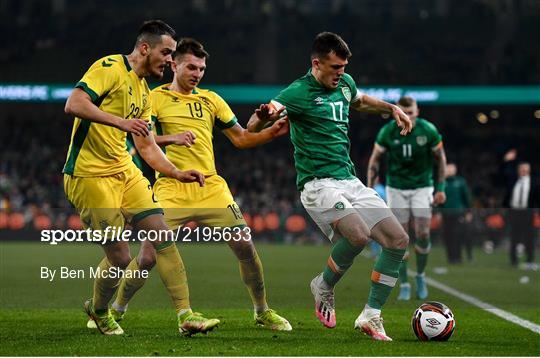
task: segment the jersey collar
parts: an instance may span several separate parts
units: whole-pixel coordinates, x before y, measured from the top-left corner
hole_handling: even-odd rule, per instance
[[[127,71],[130,72],[132,69],[130,65],[126,55],[122,55],[123,61]]]
[[[306,75],[308,79],[310,84],[319,87],[324,88],[317,80],[312,73],[312,68],[309,68]]]
[[[174,93],[175,95],[184,96],[186,96],[178,92],[176,92],[171,90],[170,87],[172,84],[173,83],[168,83],[161,86],[162,91],[163,90],[171,92],[169,93]],[[192,90],[191,94],[199,94],[199,90],[197,87]]]

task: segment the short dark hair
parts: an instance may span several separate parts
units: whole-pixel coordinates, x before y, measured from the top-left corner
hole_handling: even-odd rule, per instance
[[[149,44],[152,47],[161,42],[161,35],[167,35],[171,37],[175,40],[177,39],[175,30],[170,26],[164,22],[160,20],[148,20],[150,21],[145,21],[139,29],[136,44],[136,46],[144,42]]]
[[[312,46],[311,57],[321,59],[327,57],[330,53],[334,52],[337,56],[343,59],[349,59],[352,55],[346,42],[338,35],[334,33],[330,32],[322,32],[316,36]]]
[[[403,107],[408,107],[413,106],[416,102],[416,101],[413,97],[409,96],[403,96],[398,100],[397,104]]]
[[[208,52],[204,48],[202,44],[196,40],[192,38],[187,38],[187,37],[179,40],[177,44],[176,49],[173,56],[175,59],[188,53],[200,58],[208,59],[210,56]]]

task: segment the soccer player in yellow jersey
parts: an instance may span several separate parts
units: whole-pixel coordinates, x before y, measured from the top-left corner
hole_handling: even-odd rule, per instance
[[[175,31],[162,21],[154,20],[143,24],[139,32],[135,46],[131,54],[106,56],[95,62],[78,83],[66,103],[65,112],[75,116],[69,152],[63,171],[65,192],[69,200],[78,210],[85,226],[105,236],[110,228],[123,229],[125,220],[142,232],[150,230],[167,230],[162,214],[163,210],[155,199],[149,182],[135,165],[126,150],[126,134],[132,133],[139,152],[149,165],[173,179],[191,186],[204,186],[204,175],[194,170],[180,170],[166,158],[149,131],[151,112],[149,90],[145,77],[150,75],[161,79],[165,67],[172,61],[171,55],[176,46]],[[138,277],[145,276],[144,272],[153,266],[154,256],[150,260],[142,254],[132,260],[127,242],[107,237],[102,242],[105,256],[99,265],[94,283],[93,298],[85,302],[85,310],[100,332],[107,335],[118,335],[124,332],[117,322],[122,316],[120,311],[114,318],[108,305],[120,280],[119,274],[111,274],[121,269],[128,276]],[[191,311],[189,304],[186,273],[179,253],[170,236],[155,242],[143,242],[142,248],[153,245],[159,274],[173,301],[178,315],[179,331],[189,333],[204,332],[218,325],[219,320],[209,320]]]
[[[174,229],[193,219],[203,226],[215,228],[214,240],[222,239],[227,242],[239,261],[241,278],[247,287],[254,306],[254,319],[257,324],[276,330],[291,330],[291,324],[267,306],[262,265],[241,212],[232,195],[224,179],[218,175],[215,166],[212,136],[214,125],[221,130],[237,148],[247,148],[265,143],[288,132],[288,124],[285,118],[277,121],[272,126],[259,133],[250,133],[239,124],[233,112],[224,100],[214,92],[197,87],[205,72],[208,54],[200,43],[192,39],[186,38],[179,41],[173,57],[172,68],[174,75],[173,82],[154,89],[151,94],[153,119],[155,123],[156,135],[156,142],[165,148],[167,158],[179,168],[194,168],[205,175],[205,186],[201,188],[174,180],[168,173],[161,172],[154,186],[154,190],[165,210],[165,220],[168,226]],[[122,291],[123,282],[114,305],[125,306],[134,293]],[[125,286],[129,285],[130,279],[126,277]],[[181,145],[187,137],[188,144]]]

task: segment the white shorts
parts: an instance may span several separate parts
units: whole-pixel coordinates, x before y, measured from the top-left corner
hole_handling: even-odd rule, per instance
[[[390,207],[400,223],[404,224],[408,222],[410,218],[410,213],[412,212],[413,217],[430,219],[432,215],[433,187],[427,187],[415,189],[410,189],[406,190],[387,187],[386,189],[388,206]]]
[[[380,221],[393,215],[391,211],[386,204],[374,190],[365,186],[359,179],[339,180],[331,178],[326,178],[322,179],[315,179],[305,184],[300,196],[302,204],[306,210],[325,235],[332,241],[334,234],[332,224],[344,217],[352,213],[357,213],[367,225],[370,230]]]

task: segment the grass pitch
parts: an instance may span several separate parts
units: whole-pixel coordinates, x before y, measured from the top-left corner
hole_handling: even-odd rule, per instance
[[[188,271],[192,305],[194,309],[223,320],[221,326],[207,336],[181,337],[177,334],[174,312],[157,273],[153,273],[145,286],[130,303],[129,311],[122,323],[126,336],[106,337],[85,328],[86,318],[82,311],[82,301],[91,295],[92,279],[56,279],[52,282],[40,278],[40,267],[58,268],[62,266],[88,271],[89,265],[96,265],[102,254],[98,245],[66,245],[50,246],[40,243],[0,243],[0,355],[88,355],[111,356],[183,355],[272,356],[276,355],[349,356],[540,356],[540,335],[463,302],[436,289],[430,287],[430,299],[446,303],[455,313],[457,327],[450,342],[417,342],[410,326],[411,315],[422,301],[396,302],[397,289],[393,292],[383,312],[386,330],[395,342],[375,342],[351,328],[367,298],[372,260],[360,256],[336,289],[337,328],[331,330],[323,327],[313,315],[313,302],[308,283],[322,269],[330,247],[257,245],[264,265],[268,297],[270,306],[289,319],[293,327],[293,332],[274,332],[254,326],[249,297],[239,278],[237,263],[229,249],[223,245],[194,244],[179,246]],[[487,255],[477,251],[475,263],[449,267],[446,275],[435,275],[433,268],[445,265],[442,249],[435,249],[430,259],[427,275],[441,282],[540,325],[540,273],[519,271],[508,267],[505,253]],[[523,276],[529,276],[529,284],[518,283]]]

